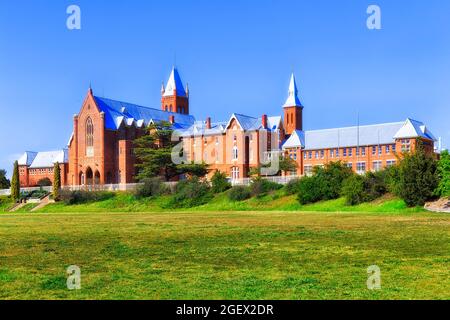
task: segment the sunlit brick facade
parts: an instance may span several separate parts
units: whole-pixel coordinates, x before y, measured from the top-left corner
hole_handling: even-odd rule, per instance
[[[270,167],[268,175],[274,174],[302,176],[311,172],[315,166],[322,166],[332,161],[343,161],[356,172],[376,171],[395,164],[402,152],[414,151],[419,140],[423,143],[427,152],[433,153],[435,138],[423,123],[410,119],[401,122],[320,130],[304,130],[303,106],[298,97],[298,91],[294,75],[291,76],[286,102],[280,109],[280,115],[272,116],[262,115],[255,117],[234,113],[226,121],[213,121],[210,116],[204,121],[196,121],[190,112],[188,87],[184,87],[177,69],[173,68],[166,85],[161,87],[161,104],[159,109],[149,108],[125,102],[95,96],[90,88],[78,113],[73,118],[73,132],[70,139],[67,158],[61,165],[64,185],[122,184],[135,182],[136,168],[136,160],[133,150],[133,141],[147,132],[147,128],[150,124],[165,121],[172,123],[174,131],[179,136],[184,162],[206,162],[210,169],[209,177],[217,170],[225,172],[230,179],[240,179],[248,177],[251,169],[263,166]],[[46,168],[36,168],[31,171],[30,162],[21,166],[21,185],[28,186],[36,184],[39,178],[47,176],[53,179],[51,172],[51,160]],[[297,163],[297,169],[291,172],[278,172],[277,161],[280,156],[289,157]]]

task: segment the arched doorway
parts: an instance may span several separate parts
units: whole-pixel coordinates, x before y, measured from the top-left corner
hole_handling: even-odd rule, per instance
[[[91,168],[89,166],[86,170],[86,183],[84,184],[89,185],[93,185],[93,173]]]
[[[100,183],[100,174],[98,170],[96,170],[95,173],[94,179],[94,183],[95,185],[99,185]]]

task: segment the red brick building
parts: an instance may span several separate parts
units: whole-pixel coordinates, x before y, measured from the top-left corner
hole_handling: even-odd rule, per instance
[[[302,175],[310,173],[314,166],[321,166],[331,161],[341,160],[359,174],[370,170],[375,171],[396,163],[397,154],[414,150],[419,139],[424,143],[428,152],[433,153],[435,138],[426,126],[421,122],[410,119],[400,122],[320,130],[303,130],[303,106],[298,97],[298,91],[294,75],[291,76],[287,98],[282,108],[282,114],[273,116],[263,115],[256,117],[235,113],[225,121],[213,122],[210,117],[203,121],[197,121],[190,114],[188,87],[184,87],[177,69],[173,68],[166,85],[161,88],[161,108],[149,108],[125,102],[95,96],[90,88],[79,111],[73,118],[73,132],[69,142],[67,159],[62,162],[63,184],[70,185],[121,184],[134,182],[136,160],[133,151],[133,141],[145,133],[149,124],[164,121],[171,122],[180,139],[180,148],[183,152],[182,162],[205,162],[209,164],[212,172],[219,170],[226,173],[232,179],[246,178],[251,168],[270,163],[267,175],[275,174],[278,170],[278,161],[280,154],[296,160],[298,167],[295,172],[283,172],[282,175]],[[38,179],[47,175],[52,179],[50,172],[51,167],[39,168],[29,160],[33,158],[33,153],[25,154],[21,166],[21,182],[23,186],[34,185]],[[32,176],[29,169],[37,169]]]
[[[47,178],[53,183],[54,175],[54,165],[57,161],[60,167],[61,183],[63,185],[67,184],[68,160],[68,150],[66,149],[57,151],[41,152],[26,152],[18,159],[20,187],[32,187],[37,186],[40,180]]]

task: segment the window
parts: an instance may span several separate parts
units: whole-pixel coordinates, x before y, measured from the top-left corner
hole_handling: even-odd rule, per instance
[[[410,140],[408,139],[403,139],[402,138],[401,143],[402,152],[409,152],[411,151],[411,147]]]
[[[307,153],[305,152],[303,152],[303,158],[306,159],[307,159]]]
[[[336,158],[339,158],[340,156],[339,149],[336,149]]]
[[[334,151],[332,148],[330,151],[330,157],[333,158],[334,158]]]
[[[232,156],[232,160],[237,160],[238,158],[238,150],[237,146],[235,146],[233,147]]]
[[[348,154],[350,158],[351,157],[353,153],[353,148],[349,148],[348,150]]]
[[[351,169],[353,169],[353,165],[350,161],[349,163],[346,163],[346,166]]]
[[[361,149],[361,155],[364,156],[366,155],[366,149],[367,148],[363,147],[359,149]]]
[[[323,159],[325,154],[323,149],[322,151],[321,149],[320,153],[320,157]]]
[[[366,163],[364,162],[358,162],[357,165],[357,172],[358,174],[362,174],[366,172]]]
[[[382,161],[374,161],[373,164],[373,170],[376,171],[376,172],[381,170],[382,168]]]
[[[387,160],[386,162],[386,166],[389,167],[395,166],[396,164],[396,160]]]
[[[319,157],[319,152],[317,151],[315,151],[315,158],[318,159]]]
[[[376,146],[373,146],[372,149],[372,155],[376,155]]]
[[[378,154],[381,155],[382,155],[382,146],[378,146]]]
[[[347,149],[345,148],[343,148],[343,156],[346,157],[347,155]]]
[[[232,172],[231,177],[234,180],[239,179],[239,167],[232,167],[231,174]]]
[[[89,157],[93,157],[94,155],[94,128],[92,120],[89,116],[86,121],[86,156]]]
[[[385,150],[386,154],[390,154],[390,145],[386,145],[386,149]]]
[[[309,154],[309,159],[312,159],[312,151],[310,151]]]
[[[217,136],[215,139],[215,143],[218,144],[219,144],[219,139]]]

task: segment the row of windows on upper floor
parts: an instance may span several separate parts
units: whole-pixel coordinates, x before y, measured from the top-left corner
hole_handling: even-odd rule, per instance
[[[42,168],[38,169],[29,169],[29,175],[37,175],[48,174],[52,174],[54,170],[53,168]],[[25,169],[22,169],[19,171],[20,175],[24,175],[25,173]]]
[[[178,106],[177,108],[177,112],[180,113],[187,113],[187,107],[182,106]],[[166,112],[172,111],[173,106],[171,105],[165,105],[164,107],[164,111],[168,111]]]
[[[329,150],[329,158],[352,157],[354,153],[357,156],[366,156],[367,152],[367,147],[360,147],[358,148],[339,148]],[[391,144],[393,145],[377,146],[368,147],[372,155],[374,156],[378,155],[379,156],[383,155],[383,149],[385,156],[396,152],[396,144]],[[325,150],[318,150],[314,151],[305,151],[303,155],[304,159],[313,159],[313,155],[315,159],[321,159],[325,158]],[[408,139],[408,142],[402,144],[402,152],[411,152],[411,145]],[[290,150],[289,153],[290,158],[296,160],[297,158],[297,152],[294,150]]]

